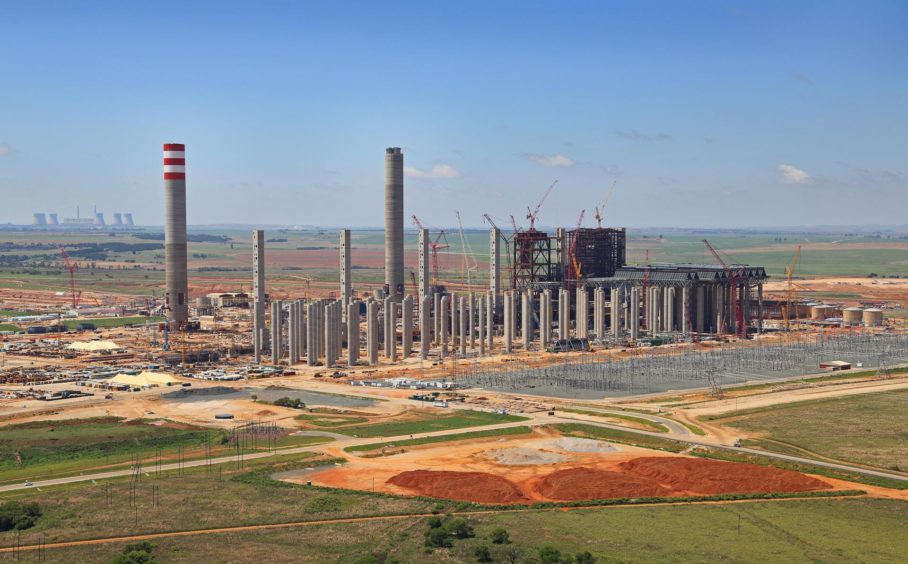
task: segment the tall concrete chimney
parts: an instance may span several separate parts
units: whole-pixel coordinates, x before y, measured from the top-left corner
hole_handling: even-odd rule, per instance
[[[385,282],[390,296],[397,301],[402,298],[404,291],[404,250],[403,235],[404,213],[403,174],[403,155],[399,147],[386,148],[385,161]]]
[[[164,193],[165,215],[165,250],[166,290],[165,299],[168,321],[176,327],[188,321],[187,230],[186,207],[185,156],[185,145],[171,143],[163,145]]]

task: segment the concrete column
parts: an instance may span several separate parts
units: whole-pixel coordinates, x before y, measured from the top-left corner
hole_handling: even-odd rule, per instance
[[[449,328],[450,332],[450,343],[452,351],[457,350],[460,338],[459,334],[459,317],[458,313],[459,301],[456,295],[452,294],[450,298],[450,324]]]
[[[289,346],[289,364],[293,365],[297,364],[299,360],[298,341],[299,322],[298,317],[299,308],[298,307],[298,303],[294,301],[289,304],[288,342]]]
[[[696,286],[695,299],[695,331],[699,333],[704,333],[705,306],[705,289],[703,285],[699,284]]]
[[[467,326],[467,317],[466,302],[465,297],[461,296],[458,298],[459,336],[458,344],[459,354],[462,359],[466,354],[467,336],[466,338]]]
[[[641,289],[636,287],[631,288],[630,312],[629,319],[631,340],[635,340],[639,339],[639,327],[640,305],[640,293]]]
[[[503,297],[503,330],[504,352],[507,354],[511,353],[513,337],[513,327],[511,323],[511,313],[513,305],[513,293],[509,292],[506,292]]]
[[[438,293],[433,293],[433,324],[434,328],[433,333],[433,342],[436,346],[441,344],[441,322],[442,318],[441,309],[441,302],[442,296]]]
[[[413,295],[407,294],[402,303],[402,358],[408,358],[411,354],[413,339]]]
[[[725,291],[715,291],[716,299],[716,303],[715,307],[716,315],[716,333],[727,333],[727,327],[724,314],[724,301]],[[717,289],[721,289],[721,287],[717,287]]]
[[[588,293],[586,287],[578,287],[576,291],[577,293],[576,317],[575,328],[575,334],[577,338],[588,338]]]
[[[449,303],[450,299],[448,295],[443,295],[440,300],[439,315],[439,340],[441,347],[440,352],[440,356],[443,360],[447,355],[448,341],[448,317]]]
[[[541,335],[540,340],[543,349],[547,347],[552,342],[553,328],[553,301],[551,289],[547,289],[543,291],[540,303],[544,305],[544,315],[542,315],[540,331]]]
[[[383,304],[382,318],[384,354],[385,358],[391,358],[392,352],[393,331],[390,325],[394,322],[392,314],[391,304],[394,302],[390,295],[384,299]]]
[[[432,325],[430,311],[432,306],[433,300],[432,296],[427,295],[422,298],[420,310],[425,312],[425,315],[421,315],[420,320],[420,351],[419,355],[420,359],[425,360],[428,358],[431,330]]]
[[[673,325],[674,317],[674,297],[675,289],[671,287],[663,289],[663,330],[666,332],[672,332],[674,327]]]
[[[324,333],[324,345],[325,367],[335,367],[334,348],[334,329],[333,325],[334,321],[331,304],[326,304],[322,306],[324,324],[323,322],[322,329]]]
[[[516,339],[517,335],[517,318],[518,300],[518,296],[516,292],[512,290],[510,293],[511,295],[511,312],[510,321],[512,344],[513,349],[513,343]]]
[[[682,330],[682,334],[686,336],[691,333],[690,312],[690,298],[691,294],[689,286],[683,286],[682,291],[681,303],[682,309],[682,318],[681,322]]]
[[[760,282],[757,287],[758,298],[758,332],[762,333],[763,331],[764,310],[763,295],[763,284],[764,283]]]
[[[378,364],[378,303],[374,300],[370,299],[367,303],[367,353],[370,366]]]
[[[604,320],[605,308],[605,290],[601,287],[597,287],[594,292],[594,299],[593,330],[597,339],[601,340],[604,339],[605,319]]]
[[[254,320],[253,335],[254,359],[256,363],[260,363],[262,353],[267,347],[267,332],[265,326],[265,248],[264,230],[254,230],[252,235],[253,257],[253,312]]]
[[[571,308],[570,299],[570,293],[567,289],[561,288],[559,291],[559,310],[558,314],[559,330],[559,339],[565,339],[569,338],[570,332],[570,312]]]
[[[386,357],[393,362],[397,360],[397,321],[399,304],[392,300],[387,303],[388,308],[386,312],[387,327],[385,335],[385,341]]]
[[[618,337],[620,328],[621,314],[621,306],[619,300],[619,288],[611,288],[610,295],[610,321],[611,333],[613,337]]]
[[[533,340],[533,317],[532,304],[533,298],[530,290],[526,290],[521,293],[521,335],[523,343],[525,349],[528,350]]]
[[[485,304],[486,314],[486,336],[489,354],[492,354],[494,350],[494,315],[496,298],[495,295],[490,292]]]
[[[484,300],[481,295],[478,299],[478,328],[479,334],[478,338],[479,344],[479,352],[480,356],[484,356],[486,352],[485,328],[486,328],[485,320],[486,314],[486,309],[484,306]]]
[[[499,297],[501,293],[501,267],[500,232],[498,228],[492,227],[490,231],[490,292],[492,296],[492,308],[494,312],[499,302]]]
[[[360,351],[359,347],[360,341],[360,323],[359,302],[351,302],[346,305],[347,339],[347,362],[348,366],[353,366],[357,364]]]
[[[340,289],[341,303],[346,307],[352,297],[352,276],[351,263],[352,259],[351,252],[351,231],[343,228],[340,232],[340,240],[339,244],[340,252]]]
[[[272,317],[271,321],[272,359],[272,364],[278,364],[282,357],[282,303],[280,300],[274,300],[271,305],[271,310]]]
[[[315,341],[315,336],[317,332],[316,321],[317,317],[314,311],[316,307],[314,303],[306,303],[306,357],[308,366],[315,366],[318,360],[317,351],[317,347]]]
[[[431,294],[429,286],[429,278],[430,274],[429,265],[429,249],[430,237],[428,229],[420,228],[418,234],[418,263],[419,299],[421,304],[424,297]],[[422,307],[420,310],[422,316]]]
[[[471,350],[475,350],[476,345],[475,332],[476,334],[475,325],[476,314],[475,307],[475,295],[470,291],[468,301],[468,314],[469,318],[468,323],[469,345]]]

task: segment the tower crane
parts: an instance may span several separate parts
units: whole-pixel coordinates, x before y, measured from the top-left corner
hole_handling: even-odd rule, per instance
[[[542,206],[558,182],[556,179],[548,188],[537,204],[534,210],[531,211],[529,207],[527,209],[527,218],[530,222],[529,226],[529,230],[535,230],[535,223]]]
[[[595,207],[595,218],[597,223],[597,227],[600,228],[602,227],[602,220],[603,214],[614,191],[616,185],[616,181],[613,181],[601,205]]]
[[[570,263],[569,267],[572,272],[572,276],[570,278],[575,282],[581,278],[581,266],[576,256],[576,250],[579,239],[579,231],[585,215],[585,209],[581,211],[574,232],[574,236],[568,251],[568,258]]]
[[[786,304],[783,313],[784,321],[786,330],[790,330],[790,325],[792,317],[792,307],[797,299],[797,293],[796,286],[793,282],[793,276],[800,258],[801,250],[801,246],[798,245],[790,263],[785,267],[785,273],[787,281],[786,300]]]
[[[494,228],[498,230],[499,235],[505,246],[505,254],[508,265],[510,266],[511,260],[510,242],[513,237],[507,237],[501,229],[497,225],[488,214],[483,214],[483,218]],[[515,220],[513,226],[515,235],[517,231],[516,226],[516,222]],[[511,216],[511,217],[513,221],[513,216]]]
[[[703,242],[716,259],[721,265],[726,273],[733,288],[732,298],[735,316],[735,335],[743,338],[746,334],[746,329],[744,325],[744,320],[743,313],[740,302],[738,298],[738,285],[740,278],[739,271],[730,267],[721,257],[716,249],[705,238]]]
[[[65,249],[61,247],[61,254],[67,271],[69,275],[69,285],[73,310],[78,307],[81,295],[81,291],[76,291],[75,278],[75,271],[78,267],[77,263],[71,262]]]
[[[473,256],[472,249],[466,238],[459,210],[455,212],[462,246],[462,284],[465,280],[468,289],[472,288],[472,279],[471,272],[477,268],[476,260]],[[471,265],[471,260],[473,264]]]
[[[429,240],[428,243],[430,250],[432,263],[433,285],[433,292],[435,292],[439,285],[439,271],[438,250],[449,248],[450,245],[447,242],[444,230],[439,230],[439,231],[434,241]],[[421,229],[426,229],[418,218],[414,215],[410,216],[415,224]],[[441,245],[440,241],[445,238],[445,243]]]

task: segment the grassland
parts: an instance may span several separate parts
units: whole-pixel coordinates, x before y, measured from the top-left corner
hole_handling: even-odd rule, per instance
[[[528,420],[524,417],[471,410],[454,410],[447,412],[422,415],[418,418],[407,420],[337,428],[336,432],[350,436],[365,437],[376,437],[399,436],[421,433],[432,432],[521,421]]]
[[[894,470],[908,470],[908,412],[905,408],[908,397],[908,390],[903,390],[793,403],[746,411],[725,414],[725,424],[760,436],[755,445],[770,450],[782,451],[793,446],[825,457]]]
[[[162,462],[175,462],[180,451],[186,461],[205,457],[205,443],[209,443],[212,456],[234,454],[227,431],[182,425],[176,425],[162,421],[149,422],[140,420],[126,421],[112,416],[77,420],[37,421],[0,427],[0,482],[10,482],[56,478],[93,470],[111,470],[129,467],[137,456],[147,466],[160,455]],[[271,447],[297,447],[330,442],[331,438],[282,435],[270,444],[260,438],[254,445],[250,438],[244,439],[244,449],[248,451],[265,449]]]
[[[643,418],[630,415],[619,414],[612,412],[607,413],[603,412],[573,408],[561,408],[560,411],[611,419],[622,420],[631,422],[648,430],[663,433],[669,432],[669,429],[660,423]]]
[[[806,500],[708,505],[637,507],[586,510],[498,513],[466,517],[475,530],[475,538],[454,541],[453,547],[428,551],[422,543],[428,519],[420,517],[187,537],[155,539],[154,555],[159,562],[291,561],[296,562],[373,562],[381,560],[361,560],[377,553],[405,563],[433,561],[446,562],[475,562],[474,550],[482,544],[490,547],[496,562],[507,562],[512,554],[520,562],[538,561],[538,548],[547,544],[570,556],[588,551],[601,562],[682,562],[689,561],[730,562],[902,562],[908,547],[908,537],[901,533],[908,516],[908,503],[888,500],[853,499],[845,500]],[[121,551],[123,544],[48,550],[48,558],[61,561],[107,561]],[[507,529],[512,543],[494,546],[490,539],[493,530],[500,527]],[[873,527],[860,527],[855,523],[873,523]]]
[[[112,328],[133,325],[143,325],[147,323],[157,323],[163,321],[164,317],[131,316],[133,317],[121,317],[89,319],[79,319],[65,320],[62,322],[69,330],[73,330],[77,328],[79,324],[86,323],[90,323],[94,325],[98,328]]]
[[[385,442],[354,446],[345,448],[345,452],[359,452],[379,450],[388,447],[404,447],[472,439],[486,438],[491,437],[517,435],[530,433],[531,429],[526,426],[517,426],[498,429],[460,433],[440,436],[433,436],[402,440],[394,442]]]

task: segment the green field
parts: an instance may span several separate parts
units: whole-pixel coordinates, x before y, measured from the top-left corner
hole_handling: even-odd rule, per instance
[[[498,429],[460,433],[440,436],[423,437],[414,439],[409,439],[392,442],[373,443],[364,445],[353,446],[345,448],[345,452],[359,452],[379,450],[388,447],[403,447],[448,442],[462,440],[515,435],[528,433],[531,431],[530,427],[524,426],[517,426]]]
[[[908,503],[888,500],[853,499],[845,500],[806,500],[707,505],[614,508],[568,511],[532,511],[466,516],[476,536],[454,541],[451,548],[425,549],[423,539],[429,519],[420,517],[184,537],[156,539],[153,553],[158,562],[308,562],[317,563],[378,562],[382,560],[358,560],[374,555],[387,556],[403,563],[434,562],[476,562],[475,549],[482,544],[489,547],[495,562],[539,562],[539,548],[548,545],[569,556],[588,551],[600,562],[903,562],[908,546],[908,536],[904,535],[904,524],[908,519]],[[76,548],[48,549],[48,558],[57,561],[107,561],[122,550],[123,543]],[[511,543],[497,546],[490,541],[493,529],[505,528]],[[326,512],[320,516],[329,518],[341,512]]]
[[[416,419],[337,428],[336,432],[350,436],[365,437],[389,437],[489,425],[528,420],[524,417],[471,410],[454,410],[430,415],[422,415]]]
[[[669,429],[660,423],[643,418],[630,415],[619,414],[612,412],[607,413],[603,412],[580,409],[572,408],[561,408],[560,411],[598,417],[615,419],[629,421],[637,424],[656,432],[665,433],[669,432]]]
[[[803,402],[727,414],[722,418],[726,425],[762,435],[755,444],[765,449],[789,452],[793,449],[805,449],[820,456],[895,470],[908,471],[908,412],[905,408],[908,401],[908,389]]]
[[[64,320],[63,323],[69,330],[75,330],[79,324],[86,323],[90,323],[94,325],[99,329],[121,327],[131,325],[143,325],[147,323],[154,324],[165,320],[163,317],[156,317],[135,316],[131,317],[121,317],[103,318],[91,319],[93,318]]]

